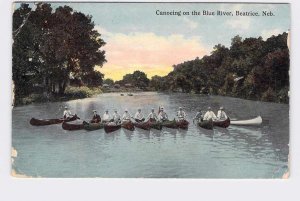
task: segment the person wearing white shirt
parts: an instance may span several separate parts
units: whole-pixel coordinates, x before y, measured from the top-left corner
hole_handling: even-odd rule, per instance
[[[63,113],[63,117],[64,119],[68,119],[72,117],[73,116],[71,112],[68,108],[69,107],[65,106],[65,109]]]
[[[167,121],[168,120],[168,116],[166,112],[165,113],[163,106],[162,108],[161,106],[160,111],[158,115],[158,116],[159,121]]]
[[[223,107],[220,107],[220,108],[217,114],[217,118],[220,120],[226,120],[228,118],[225,112]]]
[[[109,110],[106,110],[103,116],[102,121],[105,122],[110,122],[112,119],[109,114],[108,111]]]
[[[207,121],[208,120],[216,120],[217,118],[213,111],[212,112],[211,107],[208,107],[208,110],[205,114],[203,118],[203,120]]]
[[[122,121],[130,121],[131,120],[131,116],[127,109],[125,109],[125,111],[122,117]]]
[[[115,110],[113,116],[113,122],[117,124],[120,123],[121,117],[118,113],[117,110]]]
[[[146,119],[147,120],[151,121],[149,122],[154,122],[158,121],[158,118],[155,112],[155,110],[153,107],[151,110],[151,114],[150,112]]]
[[[144,116],[141,112],[141,109],[139,108],[134,117],[136,122],[143,122],[145,120]]]
[[[179,111],[177,111],[177,114],[178,120],[185,120],[186,116],[186,114],[183,110],[182,107],[179,107]]]

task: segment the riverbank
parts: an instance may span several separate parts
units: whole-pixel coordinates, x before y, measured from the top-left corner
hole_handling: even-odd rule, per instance
[[[28,96],[21,98],[15,100],[14,106],[26,105],[34,103],[52,102],[65,101],[79,99],[88,98],[98,94],[104,93],[103,92],[100,88],[94,87],[96,88],[90,88],[85,86],[81,87],[73,87],[71,86],[66,88],[65,92],[63,95],[55,94],[50,94],[52,95],[46,94],[32,94]]]

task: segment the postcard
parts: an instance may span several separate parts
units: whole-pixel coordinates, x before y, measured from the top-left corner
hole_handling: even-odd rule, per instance
[[[252,178],[277,179],[289,177],[289,100],[290,86],[289,82],[290,54],[290,3],[220,3],[114,2],[19,2],[13,3],[12,58],[13,102],[12,111],[12,175],[16,177],[51,178],[158,178],[235,179]]]

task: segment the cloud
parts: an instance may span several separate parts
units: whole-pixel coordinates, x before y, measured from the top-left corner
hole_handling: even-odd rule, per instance
[[[277,28],[273,29],[267,30],[263,30],[261,34],[261,35],[263,38],[265,40],[269,38],[273,35],[275,36],[282,33],[283,31]]]
[[[192,29],[196,29],[198,27],[198,23],[186,17],[184,17],[182,18],[185,23],[186,23],[188,27]]]
[[[104,64],[100,71],[105,74],[105,78],[111,78],[115,80],[122,79],[123,75],[138,70],[144,71],[150,79],[154,75],[167,75],[172,69],[172,65],[180,63],[187,60],[191,60],[197,57],[201,57],[209,53],[208,49],[201,43],[200,37],[193,37],[187,38],[182,35],[172,34],[174,35],[163,36],[150,32],[137,32],[125,34],[123,33],[112,33],[100,27],[95,27],[99,32],[103,34],[103,38],[107,44],[103,48],[106,52],[106,58],[108,62]]]
[[[244,30],[248,30],[250,27],[251,23],[251,19],[248,17],[241,17],[243,18],[235,19],[228,20],[224,23],[234,29]]]

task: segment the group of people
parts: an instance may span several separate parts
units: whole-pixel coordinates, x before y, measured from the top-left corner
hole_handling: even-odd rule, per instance
[[[201,109],[199,109],[194,118],[194,120],[196,120],[200,122],[200,121],[217,120],[226,120],[228,117],[225,111],[224,112],[224,107],[221,106],[218,111],[216,116],[212,110],[211,107],[208,107],[207,111],[205,112],[207,113],[203,113]]]
[[[101,122],[105,123],[112,122],[118,124],[125,121],[131,121],[132,118],[136,122],[142,122],[146,121],[157,122],[162,122],[167,121],[169,120],[168,116],[163,107],[159,107],[158,114],[155,113],[155,109],[153,108],[152,108],[150,113],[148,114],[146,118],[144,116],[140,107],[138,109],[134,116],[133,116],[129,113],[127,109],[125,109],[123,115],[121,116],[116,109],[112,115],[110,115],[108,109],[104,112],[102,119],[96,110],[93,110],[93,114],[92,118],[91,123],[97,123]],[[220,107],[220,108],[216,116],[212,110],[209,106],[207,111],[204,115],[201,110],[199,110],[194,118],[194,120],[202,121],[205,120],[211,120],[209,119],[216,120],[223,120],[227,119],[227,116],[225,112],[223,107]],[[187,116],[185,112],[182,107],[179,107],[179,109],[176,114],[178,121],[183,121],[185,120]],[[63,117],[66,119],[70,118],[73,116],[71,112],[66,105],[63,113]]]

